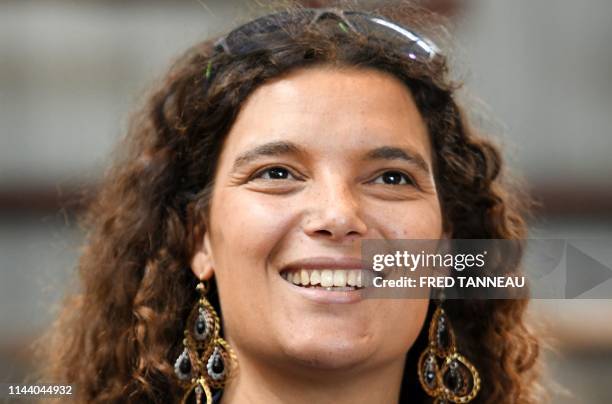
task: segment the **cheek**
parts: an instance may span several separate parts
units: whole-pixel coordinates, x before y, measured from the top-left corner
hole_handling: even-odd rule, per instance
[[[292,224],[293,210],[269,198],[266,202],[261,201],[254,193],[241,192],[237,190],[225,190],[218,193],[211,208],[211,245],[215,278],[217,283],[226,331],[235,339],[256,341],[260,344],[264,344],[265,340],[261,338],[269,327],[268,319],[262,318],[255,322],[257,317],[252,315],[253,311],[264,313],[270,310],[270,300],[269,278],[272,274],[269,267],[270,258],[283,242]]]
[[[397,307],[398,312],[397,314],[402,320],[394,322],[396,329],[392,330],[393,335],[397,335],[397,343],[405,348],[406,347],[412,347],[412,346],[423,328],[429,304],[429,299],[402,299],[401,303]]]
[[[440,206],[438,202],[433,200],[422,200],[403,203],[393,207],[380,211],[379,216],[379,221],[383,221],[386,225],[386,233],[385,238],[392,239],[439,239],[443,233],[442,224],[442,216]]]
[[[424,328],[429,303],[429,299],[411,299],[402,298],[398,299],[384,299],[384,309],[377,310],[373,315],[378,323],[377,332],[379,345],[379,350],[378,354],[381,360],[387,360],[404,354],[411,349],[421,332],[427,332]]]
[[[295,215],[293,209],[285,203],[267,197],[266,201],[261,200],[261,195],[237,190],[232,190],[221,193],[213,206],[211,214],[218,221],[213,226],[213,239],[216,243],[215,260],[222,271],[224,266],[224,261],[244,260],[249,261],[248,270],[264,269],[252,267],[263,265],[271,252],[286,234],[291,225]]]

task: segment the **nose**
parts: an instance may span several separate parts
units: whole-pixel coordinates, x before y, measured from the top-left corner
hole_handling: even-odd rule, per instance
[[[364,237],[367,231],[367,226],[360,216],[360,208],[358,200],[355,198],[349,186],[338,181],[329,181],[329,185],[319,188],[319,192],[315,192],[310,203],[312,208],[305,221],[304,229],[307,234],[312,237],[317,237],[335,241],[341,241]]]

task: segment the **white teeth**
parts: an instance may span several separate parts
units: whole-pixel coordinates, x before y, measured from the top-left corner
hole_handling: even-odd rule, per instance
[[[333,286],[340,287],[345,287],[346,285],[346,271],[342,270],[337,270],[333,271]]]
[[[301,283],[303,285],[309,285],[310,281],[310,278],[307,270],[303,269],[300,271]]]
[[[310,284],[314,286],[315,285],[317,285],[321,283],[321,274],[319,270],[313,270],[310,275]]]
[[[350,270],[349,272],[348,270],[347,283],[350,286],[356,286],[357,284],[356,279],[357,281],[357,272],[360,272],[356,270]]]
[[[320,285],[320,287],[330,289],[333,287],[337,289],[346,288],[352,290],[351,287],[361,287],[365,283],[365,279],[362,280],[362,271],[358,269],[352,270],[317,269],[312,270],[308,269],[300,269],[295,271],[286,271],[281,273],[282,278],[293,284],[300,286],[315,286]]]
[[[332,270],[322,270],[321,273],[321,286],[325,287],[329,287],[333,286],[333,278],[334,278]]]

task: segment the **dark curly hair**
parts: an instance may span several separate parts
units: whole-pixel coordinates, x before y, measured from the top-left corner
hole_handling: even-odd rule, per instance
[[[428,129],[433,152],[434,176],[439,190],[445,229],[455,238],[520,239],[526,237],[525,210],[516,194],[500,177],[502,162],[499,150],[488,140],[477,135],[467,124],[465,114],[456,101],[457,84],[449,77],[449,61],[439,54],[431,63],[418,63],[397,52],[388,42],[372,37],[344,32],[332,24],[287,26],[291,39],[269,43],[265,49],[238,57],[214,52],[213,40],[198,43],[181,56],[137,115],[133,117],[128,133],[85,218],[88,233],[78,267],[80,290],[66,298],[62,312],[45,343],[48,352],[46,376],[55,383],[73,383],[81,403],[172,403],[181,395],[171,366],[181,350],[184,321],[195,300],[195,279],[188,265],[206,226],[214,172],[225,138],[246,98],[260,85],[300,68],[318,65],[376,69],[393,75],[409,88]],[[536,403],[539,343],[524,321],[527,300],[502,300],[460,300],[447,307],[462,352],[478,367],[483,386],[475,402]],[[430,400],[418,386],[416,362],[428,339],[425,327],[407,355],[400,402],[423,403]],[[397,5],[389,9],[379,9],[376,13],[392,20],[401,11],[401,22],[423,31],[431,31],[430,18],[414,7]],[[209,298],[222,318],[213,280]],[[302,13],[301,8],[289,8],[288,13]]]

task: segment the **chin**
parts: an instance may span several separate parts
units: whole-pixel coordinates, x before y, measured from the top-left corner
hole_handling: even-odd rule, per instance
[[[284,345],[283,350],[288,360],[309,368],[320,369],[339,370],[353,368],[358,365],[365,364],[373,355],[376,350],[372,340],[370,336],[362,334],[358,335],[353,333],[339,333],[337,329],[333,330],[309,333],[311,336],[303,334],[303,338],[292,336],[290,340]]]

